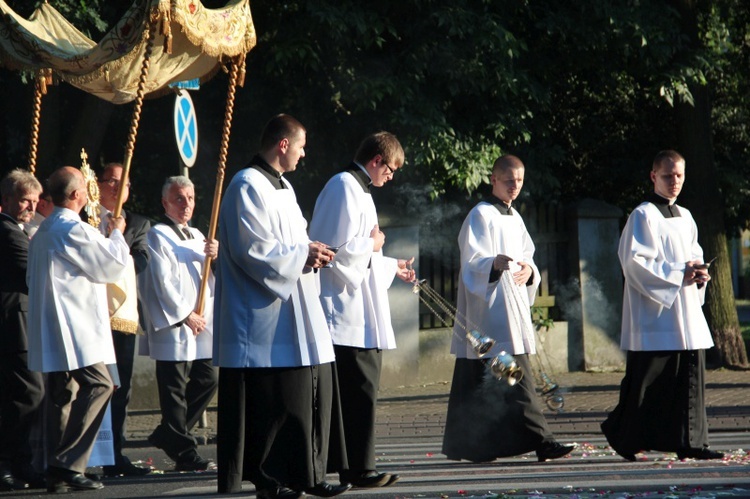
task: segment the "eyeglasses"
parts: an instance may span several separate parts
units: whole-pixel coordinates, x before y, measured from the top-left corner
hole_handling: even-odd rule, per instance
[[[109,178],[111,179],[102,180],[101,182],[105,183],[109,186],[112,187],[116,187],[120,185],[121,180],[119,179]],[[131,187],[131,183],[132,182],[128,181],[127,186],[129,188]]]
[[[382,163],[387,169],[390,175],[393,176],[397,170],[389,166],[387,163],[383,162]]]

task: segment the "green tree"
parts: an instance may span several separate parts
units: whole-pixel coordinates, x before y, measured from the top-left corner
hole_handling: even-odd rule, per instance
[[[710,288],[708,315],[723,365],[745,364],[747,360],[733,313],[726,234],[733,235],[750,220],[750,148],[748,79],[750,4],[739,0],[582,0],[574,3],[549,0],[382,0],[373,4],[351,0],[253,0],[252,8],[260,43],[248,56],[245,87],[237,93],[227,176],[243,166],[257,148],[257,138],[266,119],[281,111],[299,117],[309,129],[307,157],[293,179],[302,205],[309,212],[324,181],[349,161],[363,135],[381,128],[397,133],[407,149],[408,167],[398,174],[396,184],[417,185],[416,190],[390,189],[377,195],[402,212],[414,213],[430,221],[436,239],[454,241],[431,214],[439,205],[429,199],[462,204],[451,212],[458,219],[465,205],[485,192],[491,163],[500,152],[516,152],[528,163],[526,195],[534,199],[563,203],[585,197],[603,199],[629,212],[649,189],[648,169],[656,150],[675,147],[688,157],[688,181],[681,201],[696,215],[706,255],[719,256]],[[48,139],[47,162],[76,160],[80,141],[99,139],[92,156],[106,161],[121,157],[130,106],[115,107],[105,122],[90,119],[104,112],[63,87],[52,89],[41,123]],[[146,212],[159,214],[158,187],[166,174],[175,174],[179,157],[163,130],[170,129],[171,101],[165,98],[146,102],[133,164],[134,196]],[[221,74],[194,95],[202,134],[198,162],[190,175],[202,185],[213,186],[226,87],[226,77]],[[102,32],[100,20],[110,26],[130,3],[74,0],[49,0],[61,10],[67,7],[76,25],[95,37]],[[19,164],[26,124],[6,118],[2,130],[8,164]],[[19,109],[19,98],[6,97],[6,109]],[[198,213],[206,213],[211,200],[199,198]],[[225,0],[212,0],[207,6],[219,7]],[[66,112],[73,106],[85,113]]]
[[[711,80],[713,66],[721,68],[722,56],[717,50],[723,50],[730,42],[728,34],[722,34],[727,26],[721,17],[716,5],[709,1],[672,0],[681,15],[683,33],[687,36],[692,50],[700,56],[719,63],[708,65],[709,76],[707,81],[687,81],[691,99],[688,103],[685,99],[675,105],[674,111],[676,118],[679,148],[689,160],[689,176],[693,185],[686,193],[688,198],[704,208],[695,212],[703,247],[708,254],[720,257],[712,268],[713,283],[707,289],[707,315],[722,365],[747,365],[748,360],[741,334],[736,310],[734,303],[724,219],[725,208],[724,199],[719,188],[718,171],[715,161],[711,95],[714,86]],[[711,37],[716,34],[727,39],[723,42]]]

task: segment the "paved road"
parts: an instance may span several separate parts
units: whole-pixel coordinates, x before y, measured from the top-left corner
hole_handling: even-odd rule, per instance
[[[558,376],[556,380],[565,390],[565,413],[549,414],[550,424],[561,441],[577,443],[577,449],[567,458],[539,464],[532,454],[483,464],[449,461],[439,452],[449,384],[438,384],[387,389],[382,392],[377,424],[379,469],[400,474],[402,479],[387,489],[349,491],[344,497],[392,498],[515,497],[621,498],[630,497],[660,498],[693,497],[750,497],[750,441],[750,372],[709,371],[707,396],[712,448],[728,452],[724,461],[678,461],[674,454],[652,452],[641,454],[635,463],[626,462],[612,452],[599,432],[598,425],[617,400],[617,388],[622,375],[618,373],[573,373]],[[216,496],[216,472],[194,473],[169,473],[173,463],[160,451],[149,447],[145,440],[158,416],[152,412],[141,412],[129,417],[130,445],[127,452],[132,459],[149,463],[157,469],[152,475],[135,479],[117,478],[105,480],[106,487],[100,491],[71,494],[67,496],[96,498]],[[232,497],[254,497],[254,487],[246,482],[242,493]],[[216,448],[211,444],[200,446],[202,455],[213,458]],[[216,412],[209,411],[209,428],[198,431],[210,436]],[[37,497],[41,491],[26,491],[21,497]]]

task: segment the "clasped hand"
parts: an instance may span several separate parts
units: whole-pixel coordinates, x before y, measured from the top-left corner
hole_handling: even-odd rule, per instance
[[[527,262],[521,261],[515,262],[521,267],[518,271],[512,274],[512,279],[516,285],[525,285],[531,277],[533,271],[531,267]],[[498,254],[493,261],[493,268],[501,272],[511,269],[510,268],[509,262],[514,261],[511,257],[502,254]]]
[[[195,312],[191,312],[189,316],[185,319],[185,323],[192,331],[195,337],[196,336],[201,333],[206,327],[206,322],[205,318]]]
[[[315,241],[309,243],[309,251],[306,266],[314,268],[322,268],[334,259],[335,254],[332,250],[328,249],[327,245],[323,243]]]
[[[707,268],[699,268],[703,263],[699,260],[693,260],[686,263],[685,271],[683,281],[684,285],[699,284],[703,284],[707,282],[711,279]]]

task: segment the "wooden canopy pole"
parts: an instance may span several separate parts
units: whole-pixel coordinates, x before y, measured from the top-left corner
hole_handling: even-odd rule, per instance
[[[35,89],[33,105],[32,124],[30,138],[29,161],[29,170],[34,176],[36,167],[38,146],[39,130],[41,111],[41,104],[42,98],[47,92],[47,85],[51,83],[51,70],[47,69],[43,69],[38,71],[35,81]]]
[[[154,37],[153,31],[155,23],[150,16],[147,21],[146,42],[146,47],[136,94],[135,105],[131,119],[131,123],[127,142],[125,150],[125,155],[122,165],[122,175],[118,189],[115,207],[112,214],[115,219],[121,215],[125,188],[129,181],[129,172],[132,160],[145,90],[145,85],[150,66],[150,57],[152,52]]]
[[[220,151],[212,209],[207,240],[213,240],[216,236],[221,198],[226,165],[236,89],[240,73],[244,71],[245,57],[243,53],[233,60],[230,68],[229,85],[226,104]],[[198,315],[202,315],[204,309],[206,292],[211,269],[212,258],[206,256],[203,268],[201,284],[195,310]]]

